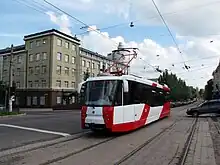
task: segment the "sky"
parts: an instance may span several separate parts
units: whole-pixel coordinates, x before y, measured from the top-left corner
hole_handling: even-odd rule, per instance
[[[137,57],[131,64],[131,73],[139,75],[148,78],[157,78],[160,74],[153,69],[158,66],[162,70],[168,69],[168,71],[177,74],[178,77],[186,81],[187,85],[191,85],[195,87],[203,88],[208,80],[212,77],[212,73],[216,68],[219,63],[220,55],[220,21],[219,14],[220,0],[154,0],[154,1],[170,30],[173,36],[173,40],[167,28],[163,22],[151,0],[95,0],[46,0],[66,12],[65,14],[45,2],[45,0],[0,0],[0,19],[1,23],[0,30],[0,49],[8,47],[12,44],[17,45],[24,43],[23,36],[29,34],[54,28],[70,35],[76,35],[81,41],[81,46],[93,51],[106,55],[116,48],[121,41],[125,47],[134,47],[139,49]],[[191,67],[189,70],[184,69],[184,64]],[[129,26],[132,21],[135,27]]]

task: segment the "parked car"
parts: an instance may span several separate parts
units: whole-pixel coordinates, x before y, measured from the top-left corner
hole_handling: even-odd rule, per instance
[[[220,100],[208,100],[210,101],[206,101],[202,103],[196,107],[191,108],[186,110],[187,115],[196,116],[200,116],[198,115],[204,114],[215,113],[220,114]]]

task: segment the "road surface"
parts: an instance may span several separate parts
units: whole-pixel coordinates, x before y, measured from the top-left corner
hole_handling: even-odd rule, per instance
[[[204,164],[215,165],[220,163],[218,158],[220,146],[220,137],[218,131],[220,126],[218,121],[220,117],[214,117],[209,115],[197,118],[187,117],[185,114],[186,109],[193,105],[189,105],[172,109],[172,115],[168,118],[159,121],[131,133],[119,135],[112,135],[88,133],[74,139],[68,139],[61,142],[14,154],[7,153],[4,151],[0,153],[0,164],[33,165],[59,164],[70,165],[78,164],[89,165],[110,165],[114,164],[141,165],[147,164],[152,165],[165,165],[184,164],[188,165],[195,164]],[[68,112],[61,114],[54,113],[48,115],[33,114],[26,118],[30,119],[29,122],[24,122],[25,117],[24,117],[17,119],[5,119],[10,124],[19,124],[19,119],[25,123],[20,123],[24,126],[31,125],[32,127],[36,126],[42,129],[46,128],[46,129],[54,131],[60,131],[71,134],[81,131],[80,126],[79,113],[75,112]],[[68,122],[74,123],[72,127],[67,127],[70,125],[65,123]],[[59,126],[54,126],[56,119]],[[53,137],[48,137],[48,133],[44,138],[55,138]],[[75,117],[69,119],[70,114]],[[30,141],[31,137],[27,138],[25,134],[25,137]],[[50,116],[46,122],[47,116]],[[11,130],[16,128],[7,128]],[[47,123],[47,127],[43,125]],[[65,128],[61,128],[63,124]],[[215,146],[213,149],[213,142]],[[65,115],[67,119],[65,121]]]

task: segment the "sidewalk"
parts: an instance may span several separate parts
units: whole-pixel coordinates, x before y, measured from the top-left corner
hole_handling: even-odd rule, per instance
[[[20,112],[50,112],[54,110],[51,108],[20,108]]]
[[[184,164],[189,165],[217,165],[217,163],[215,159],[215,155],[214,151],[212,138],[210,132],[210,128],[208,121],[204,121],[207,119],[205,118],[199,118],[199,120],[197,126],[196,131],[193,138],[190,148],[190,150],[187,156],[186,163]]]

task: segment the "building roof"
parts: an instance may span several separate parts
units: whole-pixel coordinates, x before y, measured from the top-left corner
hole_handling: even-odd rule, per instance
[[[99,54],[96,52],[94,52],[85,48],[82,47],[78,48],[82,51],[89,53],[95,56],[106,60],[114,62],[112,61],[114,60],[112,60],[106,56]],[[125,66],[125,64],[123,63],[118,63],[121,65]],[[130,67],[129,64],[128,67]]]
[[[103,55],[99,54],[96,52],[94,52],[85,48],[81,47],[80,46],[80,50],[84,51],[85,52],[89,53],[97,57],[99,57],[103,59],[105,59],[109,61],[112,61],[110,59]]]
[[[24,40],[25,40],[36,37],[41,36],[53,34],[61,35],[66,37],[77,42],[81,42],[80,41],[77,37],[74,37],[70,35],[64,33],[58,30],[54,29],[49,29],[51,30],[47,30],[39,32],[24,36]]]
[[[19,46],[14,46],[13,48],[13,52],[17,53],[15,52],[19,51],[25,51],[25,45],[17,45]],[[5,53],[10,53],[11,52],[11,48],[7,47],[8,48],[2,49],[0,51],[0,55],[7,54]]]

